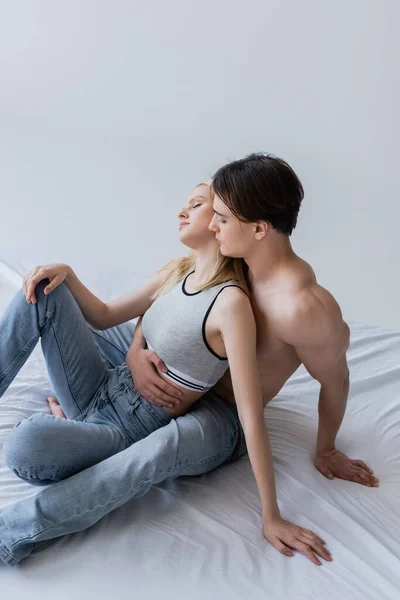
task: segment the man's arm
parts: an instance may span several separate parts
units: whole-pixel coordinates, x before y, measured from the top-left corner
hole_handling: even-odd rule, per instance
[[[321,473],[332,480],[334,476],[369,486],[375,486],[377,482],[371,469],[362,461],[349,459],[335,447],[335,441],[346,410],[350,379],[346,356],[350,341],[350,329],[343,319],[338,304],[323,305],[311,295],[302,298],[302,302],[295,308],[285,324],[285,341],[293,346],[297,355],[311,376],[321,384],[318,407],[319,420],[314,464]]]
[[[295,348],[296,353],[311,376],[321,384],[318,406],[319,419],[316,449],[317,454],[328,452],[335,448],[335,441],[345,413],[349,388],[349,371],[347,363],[346,354],[349,345],[350,333],[348,326],[344,321],[330,324],[325,328],[316,328],[302,318],[301,325],[303,332],[303,337]]]
[[[343,419],[346,410],[350,379],[349,378],[349,371],[344,378],[342,374],[331,381],[321,382],[318,407],[319,418],[316,449],[316,455],[331,451],[335,448],[335,440]]]
[[[149,402],[156,405],[171,408],[180,404],[183,393],[178,388],[161,377],[157,371],[166,372],[166,366],[154,351],[147,350],[146,343],[142,332],[141,317],[137,323],[131,345],[127,352],[126,359],[127,364],[131,372],[136,388],[142,396]]]

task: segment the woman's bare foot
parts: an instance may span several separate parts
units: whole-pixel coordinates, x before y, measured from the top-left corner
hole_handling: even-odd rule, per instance
[[[56,397],[51,397],[50,395],[47,399],[51,412],[54,416],[62,418],[66,418],[66,416],[63,411]]]

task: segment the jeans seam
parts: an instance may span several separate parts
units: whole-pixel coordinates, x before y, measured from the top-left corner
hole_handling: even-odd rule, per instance
[[[62,521],[57,523],[57,525],[63,524],[71,520],[76,519],[83,515],[90,514],[90,513],[106,506],[113,503],[117,498],[112,498],[110,501],[104,504],[100,504],[89,510],[79,514],[75,514],[71,517]],[[56,526],[53,524],[48,527],[36,532],[33,536],[22,538],[15,542],[10,545],[9,550],[5,552],[10,555],[10,549],[14,546],[22,542],[31,540],[35,537]],[[210,461],[216,458],[225,452],[229,447],[228,445],[224,450],[210,458],[195,464],[202,464]],[[141,486],[139,485],[132,489],[122,496],[123,499],[126,496],[132,498],[132,494]],[[142,483],[145,484],[151,482],[151,480],[147,479]],[[186,467],[196,463],[194,462],[191,463],[185,463]],[[163,472],[167,475],[172,469],[166,469],[168,470]],[[156,475],[162,473],[162,471],[156,471]],[[125,503],[123,501],[120,506]],[[178,466],[183,463],[178,463]],[[179,448],[179,442],[178,445]]]
[[[0,379],[0,383],[4,379],[13,368],[16,362],[18,362],[26,353],[33,344],[37,342],[38,338],[34,338],[29,341],[15,358],[12,362],[10,366],[1,374]]]
[[[10,559],[7,563],[10,566],[14,566],[18,561],[3,544],[0,543],[0,550],[4,553],[6,557]]]
[[[234,435],[231,439],[231,443],[229,444],[222,450],[218,453],[213,455],[213,456],[208,458],[201,461],[196,460],[191,462],[182,462],[182,461],[178,463],[178,467],[183,464],[185,467],[189,467],[193,465],[201,465],[212,461],[224,454],[227,450],[231,448],[232,442],[234,441],[235,437]],[[175,465],[174,467],[170,468],[167,469],[167,473],[175,469]],[[162,473],[162,471],[156,471],[157,475]],[[178,443],[178,449],[177,453],[179,456],[179,440]],[[235,434],[235,436],[237,432],[236,430]]]
[[[143,432],[137,425],[137,421],[139,420],[139,421],[144,428],[145,428],[141,421],[137,417],[135,419],[134,411],[134,407],[130,407],[129,414],[128,413],[129,420],[129,424],[133,429],[136,434],[140,440],[144,439],[150,435],[147,431],[144,435]],[[130,432],[127,429],[127,435],[129,435],[133,441],[131,444],[136,442],[137,440],[130,435]]]
[[[115,367],[115,366],[107,357],[101,349],[97,346],[98,351],[101,357],[108,367],[110,369],[116,368]]]
[[[111,499],[108,503],[100,504],[89,510],[82,513],[73,515],[70,519],[66,519],[63,521],[57,523],[58,526],[62,523],[68,522],[69,520],[79,518],[80,516],[88,514],[96,510],[114,502],[117,498],[116,497]],[[17,541],[10,544],[7,554],[10,554],[10,549],[14,546],[21,542],[32,540],[36,536],[41,534],[48,530],[52,529],[55,525],[53,524],[37,532],[32,536],[22,538]],[[132,494],[132,490],[129,491],[121,497],[124,497]],[[152,481],[147,479],[142,483],[146,484]],[[134,491],[141,486],[136,486],[137,487],[132,489]]]
[[[146,411],[147,410],[148,410],[157,422],[159,424],[160,428],[163,427],[169,423],[174,417],[171,415],[169,415],[172,418],[168,421],[163,423],[161,416],[158,415],[157,411],[154,410],[150,402],[149,402],[145,399],[142,397],[144,401],[143,405]],[[164,411],[168,414],[167,411]]]
[[[37,471],[43,469],[56,469],[57,472],[62,471],[68,471],[72,468],[68,466],[61,466],[56,464],[50,465],[41,464],[39,465],[35,465],[27,469],[21,469],[13,468],[12,471],[17,475],[25,479],[30,479],[29,473],[33,470]],[[35,479],[41,479],[38,477],[32,477]]]
[[[101,335],[96,331],[89,326],[89,328],[92,332],[95,335],[105,341],[111,345],[120,352],[125,355],[126,355],[126,352],[117,346],[115,344],[105,337],[104,337]]]
[[[117,399],[123,395],[126,395],[128,389],[130,395],[132,395],[131,391],[126,385],[124,381],[119,380],[113,387],[109,387],[108,389],[108,393],[113,402]],[[120,387],[120,391],[116,391],[119,389]]]
[[[68,363],[65,356],[59,339],[57,335],[56,329],[53,322],[51,322],[51,326],[59,351],[65,374],[66,374],[66,378],[70,392],[77,406],[77,407],[81,414],[83,411],[77,398],[76,393],[74,389],[73,384],[71,384],[71,376]]]

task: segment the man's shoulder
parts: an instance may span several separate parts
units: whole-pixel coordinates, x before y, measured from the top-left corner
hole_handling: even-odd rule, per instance
[[[329,320],[339,318],[342,314],[339,304],[332,294],[325,288],[316,282],[312,282],[297,289],[288,299],[287,304],[288,312],[295,320],[300,319],[316,319]]]
[[[343,334],[348,326],[344,323],[341,309],[338,303],[331,293],[316,282],[309,283],[287,294],[280,310],[276,312],[275,326],[279,332],[279,337],[285,342],[295,346],[305,344],[316,336],[321,340],[329,340]]]

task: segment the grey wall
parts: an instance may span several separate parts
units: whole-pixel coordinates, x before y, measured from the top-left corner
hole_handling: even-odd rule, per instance
[[[35,0],[0,3],[0,199],[1,207],[0,259],[24,268],[47,262],[65,261],[90,278],[112,276],[113,269],[132,272],[142,280],[168,259],[183,252],[178,242],[176,213],[190,188],[199,180],[211,175],[221,164],[255,150],[270,151],[285,158],[302,178],[306,195],[292,240],[295,251],[311,263],[321,284],[328,288],[340,302],[346,318],[400,328],[398,261],[400,246],[397,230],[399,222],[398,158],[400,88],[398,63],[400,3],[395,0],[337,0],[333,4],[322,0],[176,1]],[[125,289],[133,287],[128,277]]]

